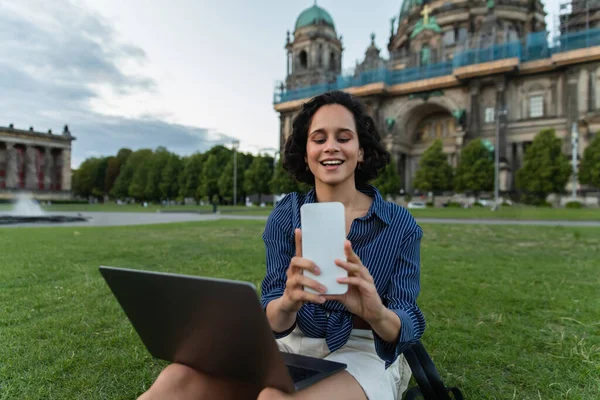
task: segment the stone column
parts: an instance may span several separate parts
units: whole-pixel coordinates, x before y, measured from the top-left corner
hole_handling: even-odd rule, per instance
[[[71,191],[71,149],[70,148],[66,149],[63,149],[62,154],[62,185],[61,189],[67,191]]]
[[[54,180],[52,175],[53,169],[52,148],[46,147],[44,150],[44,189],[49,191],[52,186],[53,180]]]
[[[18,174],[17,173],[17,155],[16,150],[13,143],[7,142],[6,145],[6,157],[7,162],[6,179],[6,189],[13,188],[17,187]]]
[[[519,142],[518,144],[517,142],[517,154],[515,162],[516,168],[516,169],[520,169],[523,165],[524,161],[524,149],[523,142]]]
[[[404,183],[405,187],[404,189],[406,193],[411,193],[411,188],[412,184],[411,180],[410,161],[410,157],[409,155],[405,155],[404,160]]]
[[[471,138],[475,138],[481,136],[480,123],[480,116],[481,112],[480,107],[481,107],[479,99],[480,85],[479,81],[473,81],[470,86],[470,111],[468,114],[468,119],[467,136]]]
[[[38,190],[38,178],[36,164],[36,151],[35,147],[28,145],[25,152],[25,188],[31,190]]]

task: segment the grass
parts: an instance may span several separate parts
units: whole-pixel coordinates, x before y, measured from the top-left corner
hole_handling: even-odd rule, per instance
[[[429,323],[423,341],[448,385],[459,385],[469,399],[596,399],[600,388],[600,317],[599,230],[591,228],[431,225],[423,225],[425,235],[422,246],[422,293],[418,301]],[[0,230],[1,255],[0,280],[0,399],[125,399],[134,398],[148,388],[165,364],[150,357],[96,269],[101,264],[244,280],[259,285],[264,273],[264,248],[260,237],[265,222],[249,221],[212,221],[199,223],[109,228],[28,228]]]
[[[502,207],[497,211],[492,211],[488,208],[477,207],[469,209],[453,208],[443,208],[411,209],[410,212],[417,218],[473,219],[537,220],[562,220],[585,221],[600,221],[600,208],[569,209],[561,208],[556,209],[548,208],[540,208],[524,206],[515,206],[511,207]],[[170,206],[164,207],[160,205],[152,204],[145,208],[139,205],[118,205],[113,203],[105,204],[58,204],[41,207],[45,210],[59,212],[71,211],[80,212],[147,212],[170,211],[212,212],[212,206]],[[272,207],[219,206],[218,209],[221,213],[243,215],[267,215],[272,211]],[[10,210],[12,206],[0,203],[0,212]]]

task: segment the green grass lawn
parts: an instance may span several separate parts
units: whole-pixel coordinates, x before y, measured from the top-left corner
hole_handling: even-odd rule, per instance
[[[422,246],[422,293],[418,301],[429,323],[423,341],[448,385],[460,385],[468,399],[597,399],[600,388],[600,230],[590,228],[424,225],[425,235]],[[42,228],[0,229],[0,399],[132,399],[148,388],[165,364],[151,358],[98,272],[100,264],[245,280],[259,285],[264,273],[264,248],[260,237],[264,221],[213,221],[209,222],[117,228]]]
[[[503,207],[497,211],[492,211],[488,208],[476,207],[471,209],[445,208],[411,209],[410,212],[417,218],[425,218],[498,219],[531,220],[562,220],[585,221],[600,221],[600,208],[570,209],[554,209],[523,206],[514,206],[512,207]],[[139,205],[119,205],[112,203],[105,204],[58,204],[41,207],[45,210],[60,212],[70,211],[83,212],[87,211],[102,212],[146,212],[169,211],[191,211],[212,212],[212,206],[171,206],[165,207],[158,205],[150,205],[146,208]],[[231,206],[219,206],[218,210],[225,214],[252,215],[267,215],[272,211],[272,207],[263,208],[259,207]],[[12,206],[0,204],[0,212],[10,210]]]

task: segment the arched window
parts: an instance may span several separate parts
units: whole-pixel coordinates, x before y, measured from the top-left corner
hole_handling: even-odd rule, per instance
[[[430,64],[431,60],[431,50],[429,46],[428,45],[424,45],[421,50],[421,60],[420,64],[423,65],[425,65]]]
[[[299,59],[300,67],[304,69],[306,69],[308,66],[308,56],[306,51],[304,50],[302,50],[299,54]]]
[[[332,52],[330,53],[329,62],[329,69],[333,71],[335,71],[337,67],[337,63],[336,56],[334,52]]]

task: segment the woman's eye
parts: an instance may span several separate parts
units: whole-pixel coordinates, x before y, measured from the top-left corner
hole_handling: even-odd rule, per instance
[[[345,143],[347,142],[351,139],[345,138],[341,138],[337,140],[340,141],[338,142]]]
[[[317,144],[321,144],[325,143],[325,140],[323,139],[316,139],[313,141]]]

